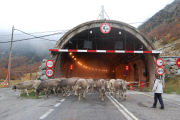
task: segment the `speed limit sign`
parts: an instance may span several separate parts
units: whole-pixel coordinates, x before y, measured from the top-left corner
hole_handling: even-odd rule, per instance
[[[163,75],[164,73],[164,69],[162,67],[158,67],[156,70],[156,71],[159,75]]]
[[[101,24],[100,29],[102,33],[109,33],[111,31],[111,27],[110,24],[106,23],[102,23],[104,24]]]
[[[160,58],[156,60],[156,65],[160,67],[164,65],[164,60]]]
[[[54,61],[52,60],[47,60],[46,62],[46,66],[49,68],[53,68],[54,64]]]
[[[45,72],[46,76],[48,77],[52,77],[54,75],[54,71],[51,69],[47,69]]]

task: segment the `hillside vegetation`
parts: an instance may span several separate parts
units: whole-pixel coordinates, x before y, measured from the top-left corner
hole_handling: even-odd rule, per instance
[[[180,51],[179,47],[180,43],[179,38],[180,40],[180,0],[175,0],[174,2],[168,5],[163,9],[158,12],[147,21],[138,28],[141,32],[142,32],[153,41],[156,47],[156,49],[162,48],[161,50],[164,51],[164,50],[168,53],[171,51],[173,51],[177,54],[176,55],[180,55]],[[168,50],[163,48],[169,44],[169,46],[170,46]],[[174,53],[170,54],[169,53],[168,56],[175,55]],[[173,43],[175,43],[174,45],[170,45]],[[166,57],[166,54],[162,54],[160,55],[165,55]],[[175,45],[176,44],[178,45]]]

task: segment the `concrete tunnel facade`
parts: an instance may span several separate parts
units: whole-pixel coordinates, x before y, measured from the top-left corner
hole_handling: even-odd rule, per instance
[[[55,62],[54,71],[54,78],[64,77],[68,78],[69,77],[96,78],[102,78],[109,79],[113,78],[118,79],[125,79],[132,82],[134,81],[138,82],[139,81],[144,80],[148,83],[148,86],[152,87],[152,83],[154,78],[154,74],[156,70],[156,60],[160,55],[157,53],[116,53],[100,53],[74,52],[70,53],[66,52],[53,52],[52,50],[51,54],[54,58]],[[96,20],[88,22],[79,25],[70,30],[60,38],[56,44],[53,49],[66,49],[99,50],[116,50],[137,51],[151,51],[155,50],[155,49],[151,41],[145,36],[137,29],[125,23],[117,21],[111,20]],[[100,25],[106,22],[110,24],[111,30],[109,33],[105,34],[100,31]],[[126,78],[123,74],[123,70],[124,72],[126,66],[129,66],[129,69],[127,73]],[[91,47],[85,48],[85,41],[90,41]],[[118,48],[118,42],[122,43],[121,44],[121,48]],[[73,66],[73,71],[69,68]],[[83,65],[78,64],[79,61]]]

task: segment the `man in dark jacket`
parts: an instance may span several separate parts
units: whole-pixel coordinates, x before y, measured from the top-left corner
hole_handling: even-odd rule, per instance
[[[156,108],[157,100],[158,98],[160,105],[161,103],[161,105],[160,109],[164,110],[164,106],[162,97],[163,89],[162,80],[158,79],[160,77],[158,76],[160,75],[156,74],[155,75],[156,78],[154,80],[153,85],[154,83],[152,91],[154,92],[154,103],[152,107],[150,108]]]

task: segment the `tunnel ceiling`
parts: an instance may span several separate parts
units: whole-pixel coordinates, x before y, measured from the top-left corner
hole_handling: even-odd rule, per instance
[[[92,43],[92,48],[88,48],[88,50],[126,50],[132,51],[134,50],[139,51],[143,51],[154,50],[153,46],[145,36],[140,33],[137,29],[124,23],[123,23],[116,21],[108,20],[106,21],[100,20],[96,21],[93,21],[85,23],[82,24],[74,28],[65,34],[57,43],[54,48],[59,49],[83,49],[87,50],[84,46],[85,41],[91,41]],[[76,57],[82,61],[87,62],[85,63],[90,64],[93,62],[98,62],[99,64],[103,64],[107,66],[109,68],[113,69],[121,63],[127,63],[136,58],[143,58],[143,54],[127,53],[77,53],[73,53]],[[106,22],[110,24],[112,28],[111,27],[111,31],[107,34],[102,33],[100,30],[100,25],[105,22]],[[117,40],[118,42],[119,40],[122,44],[121,48],[115,48]],[[62,53],[61,56],[66,56],[69,54],[67,53]],[[53,51],[52,54],[54,55]],[[60,55],[60,53],[57,54]],[[56,58],[58,58],[57,55]]]

